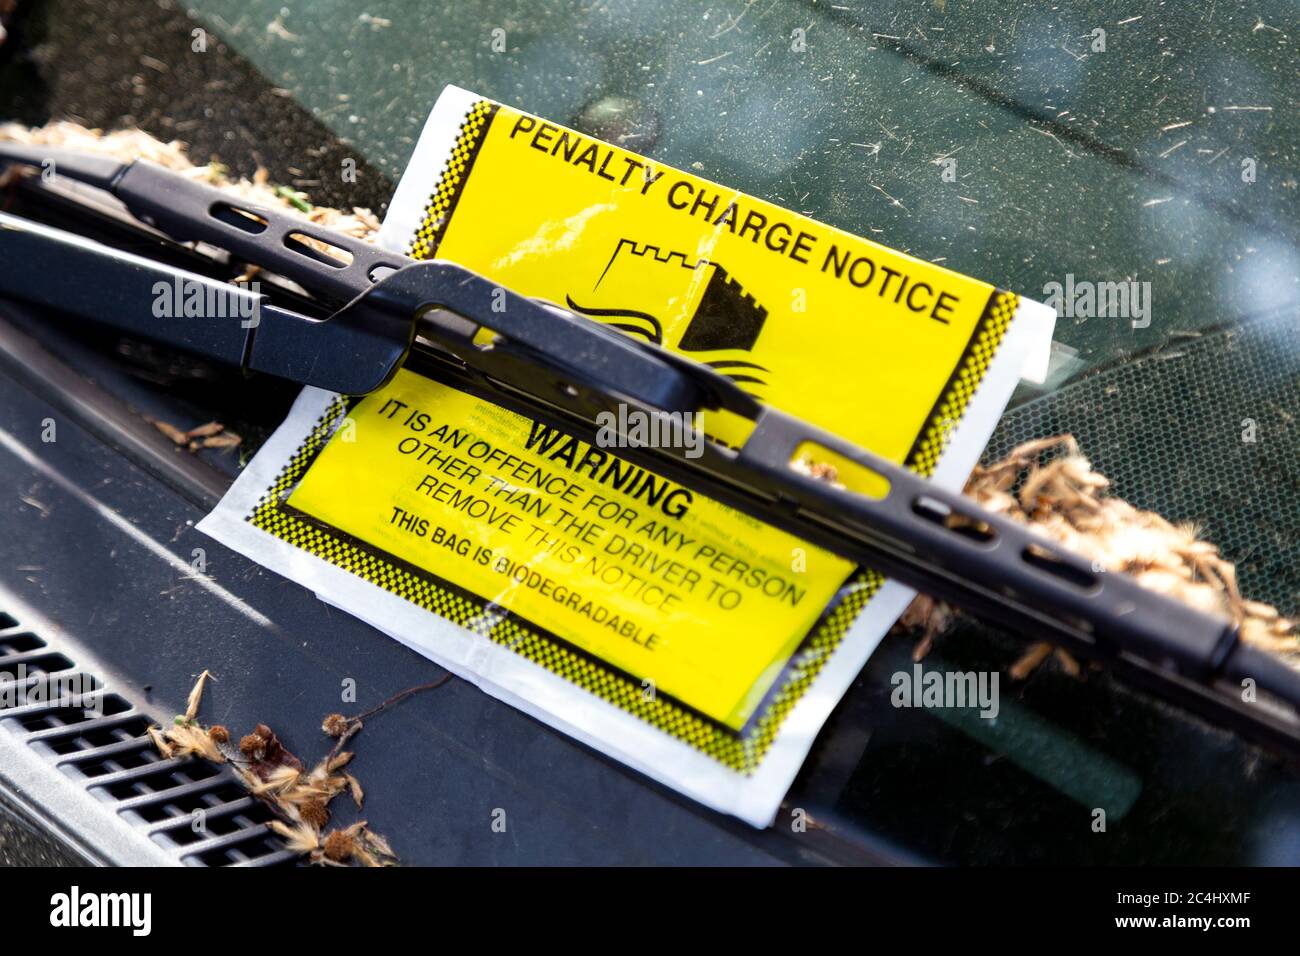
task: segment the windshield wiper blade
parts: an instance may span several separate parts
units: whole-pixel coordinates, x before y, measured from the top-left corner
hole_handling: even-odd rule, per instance
[[[322,321],[273,305],[265,296],[87,241],[70,233],[0,214],[0,292],[78,314],[234,365],[353,395],[381,388],[408,358],[433,375],[520,413],[561,426],[594,442],[600,413],[624,407],[650,414],[729,412],[754,424],[739,449],[708,440],[699,459],[672,447],[620,447],[620,455],[752,516],[1034,640],[1057,642],[1086,658],[1107,660],[1137,675],[1193,704],[1206,704],[1241,726],[1265,725],[1274,740],[1300,751],[1298,720],[1249,708],[1223,684],[1247,679],[1300,713],[1300,672],[1244,644],[1231,623],[1149,590],[1123,574],[1106,571],[1028,528],[992,512],[840,437],[760,403],[714,370],[547,303],[519,295],[448,261],[417,261],[303,222],[282,211],[244,202],[145,162],[108,166],[55,155],[56,170],[113,193],[143,222],[181,241],[200,240],[294,281],[324,301],[346,302]],[[155,318],[151,308],[159,282],[192,281],[251,298],[223,318]],[[837,457],[888,486],[882,497],[871,497],[796,469],[796,456],[810,446]],[[340,265],[294,235],[351,253],[351,263]],[[39,166],[38,150],[20,154],[0,143],[0,159]],[[253,307],[258,321],[238,320]],[[417,331],[422,346],[410,357]]]
[[[20,145],[0,142],[0,163],[15,163],[41,169],[43,177],[63,177],[98,188],[117,198],[135,218],[180,242],[205,242],[223,249],[245,262],[253,263],[296,282],[329,302],[344,303],[364,291],[377,277],[405,265],[411,260],[354,237],[323,229],[281,210],[250,202],[147,161],[122,162],[68,150]],[[332,255],[311,244],[311,240],[336,250]]]

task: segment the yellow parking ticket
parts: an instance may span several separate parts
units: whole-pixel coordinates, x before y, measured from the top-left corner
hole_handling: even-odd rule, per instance
[[[449,586],[492,603],[557,642],[573,646],[616,673],[633,675],[663,699],[680,701],[733,731],[742,728],[784,664],[853,570],[853,565],[613,456],[581,464],[593,446],[405,370],[390,387],[361,401],[350,413],[354,440],[330,440],[293,488],[282,507],[353,537],[414,568],[431,568]],[[483,608],[464,612],[464,624]],[[263,519],[280,528],[278,515]]]
[[[694,798],[760,826],[770,821],[820,725],[912,595],[903,587],[619,457],[618,449],[594,444],[407,369],[379,392],[357,399],[309,390],[202,528],[515,705]],[[379,241],[416,259],[449,259],[520,293],[557,302],[594,321],[707,364],[761,400],[851,439],[950,488],[961,487],[1020,376],[1043,306],[535,116],[451,87],[439,98],[392,204]],[[725,443],[742,440],[744,422],[706,415],[704,429]]]

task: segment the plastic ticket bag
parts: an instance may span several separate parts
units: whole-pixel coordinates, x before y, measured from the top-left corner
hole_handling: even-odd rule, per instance
[[[621,458],[614,442],[589,442],[460,390],[416,363],[375,394],[351,398],[309,388],[201,529],[530,714],[693,798],[759,826],[768,824],[826,717],[913,595],[910,590]],[[381,243],[417,258],[448,258],[516,291],[561,303],[590,318],[711,365],[763,400],[840,433],[953,489],[961,486],[1051,319],[1050,309],[454,87],[447,89],[433,111],[381,233]],[[670,433],[671,440],[736,439],[740,422],[707,418]]]

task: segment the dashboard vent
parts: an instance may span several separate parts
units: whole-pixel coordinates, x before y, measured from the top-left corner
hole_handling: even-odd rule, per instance
[[[125,824],[186,866],[261,866],[292,862],[298,859],[266,825],[273,817],[263,804],[248,794],[230,769],[192,758],[163,759],[146,731],[154,720],[108,688],[100,677],[78,667],[74,660],[22,625],[14,616],[0,611],[0,733],[25,746],[57,770],[66,783],[111,808]]]

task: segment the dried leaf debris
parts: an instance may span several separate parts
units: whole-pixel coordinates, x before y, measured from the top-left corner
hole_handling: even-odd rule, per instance
[[[1091,467],[1072,435],[1059,435],[1022,444],[997,463],[975,468],[964,492],[987,509],[1029,526],[1092,562],[1097,571],[1128,573],[1144,586],[1196,608],[1230,617],[1244,640],[1300,666],[1300,644],[1294,622],[1282,616],[1274,606],[1244,598],[1238,587],[1235,565],[1220,554],[1216,545],[1201,538],[1193,523],[1175,523],[1107,493],[1111,481]],[[920,659],[951,620],[953,608],[918,595],[898,624],[920,634],[913,656]],[[1079,673],[1078,665],[1060,649],[1035,644],[1010,670],[1011,676],[1022,679],[1052,655],[1071,673]]]
[[[284,839],[286,846],[316,864],[332,866],[394,866],[398,859],[389,844],[363,821],[330,830],[330,802],[346,792],[359,811],[364,805],[364,792],[358,779],[346,770],[355,754],[343,748],[364,726],[365,721],[415,693],[438,688],[451,679],[449,674],[434,682],[409,688],[355,717],[331,714],[322,722],[322,731],[334,741],[330,751],[309,769],[297,756],[288,750],[270,726],[260,723],[233,746],[230,732],[221,725],[205,726],[197,719],[204,691],[212,676],[205,670],[199,677],[190,693],[185,714],[175,717],[172,727],[150,727],[148,733],[163,757],[194,757],[220,764],[230,764],[245,787],[271,809],[275,818],[267,825]]]
[[[226,431],[224,424],[217,422],[209,422],[184,431],[168,422],[145,416],[148,421],[179,448],[183,448],[194,454],[204,448],[217,448],[222,449],[238,447],[242,441],[242,437],[233,432]]]

